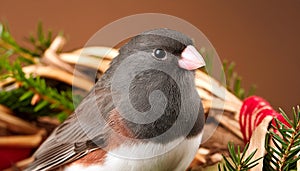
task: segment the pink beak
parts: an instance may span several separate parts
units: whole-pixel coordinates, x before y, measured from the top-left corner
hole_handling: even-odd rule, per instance
[[[179,67],[180,67],[187,70],[194,70],[201,67],[205,66],[205,62],[202,56],[201,55],[194,46],[190,45],[188,45],[184,50],[181,55],[181,59],[178,60]]]

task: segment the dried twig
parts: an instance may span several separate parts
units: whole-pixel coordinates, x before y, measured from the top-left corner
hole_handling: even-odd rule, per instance
[[[8,114],[2,111],[0,111],[0,121],[7,124],[7,128],[14,132],[28,134],[34,134],[38,132],[38,128],[31,124],[19,118],[14,116],[15,115]]]
[[[13,167],[6,169],[2,170],[5,171],[12,171],[21,170],[27,166],[34,161],[34,157],[32,157],[19,161],[13,165]]]
[[[43,139],[43,135],[45,134],[45,130],[41,130],[41,131],[34,135],[25,135],[7,136],[0,136],[0,147],[6,147],[23,148],[35,148],[39,146]]]
[[[23,72],[27,74],[34,74],[39,76],[53,79],[66,83],[70,85],[74,85],[75,86],[83,89],[87,91],[89,91],[94,84],[94,83],[84,78],[75,76],[69,73],[59,69],[51,67],[52,66],[33,65],[29,66],[23,67]]]
[[[0,111],[1,111],[8,114],[13,114],[13,111],[7,107],[5,106],[0,104]]]

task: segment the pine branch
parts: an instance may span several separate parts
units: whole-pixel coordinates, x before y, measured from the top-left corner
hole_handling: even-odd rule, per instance
[[[27,105],[33,109],[29,110],[33,116],[38,116],[46,114],[38,113],[41,111],[48,113],[52,111],[52,115],[58,116],[61,120],[65,118],[74,110],[72,92],[71,87],[65,91],[59,91],[55,88],[50,87],[46,84],[46,80],[40,77],[26,76],[22,70],[20,63],[18,61],[13,64],[8,64],[4,65],[5,69],[11,74],[7,74],[5,78],[9,77],[15,79],[15,84],[22,87],[23,94],[19,94],[18,104],[24,102],[22,101],[27,101]],[[34,95],[38,95],[40,99],[36,104],[28,104],[29,100],[31,102]],[[14,93],[11,94],[9,91],[1,91],[2,96],[13,95]],[[4,101],[1,102],[11,108],[11,106]],[[2,64],[9,63],[6,61],[4,63],[2,59]],[[41,110],[45,108],[46,110]],[[16,90],[11,90],[14,91]],[[16,109],[18,108],[13,108]]]
[[[73,99],[71,86],[61,91],[58,87],[52,87],[46,83],[46,79],[31,75],[26,75],[22,70],[22,66],[37,62],[37,58],[41,57],[46,49],[50,46],[52,39],[52,33],[50,32],[44,33],[41,23],[39,23],[36,39],[34,36],[30,36],[28,39],[32,44],[34,48],[30,49],[19,46],[8,30],[8,28],[0,23],[0,71],[1,73],[0,80],[13,80],[13,84],[6,87],[0,87],[0,96],[1,94],[0,104],[3,104],[12,109],[18,114],[27,119],[35,119],[39,116],[55,116],[62,121],[74,110],[73,102],[76,103],[82,98],[76,96]],[[12,64],[9,59],[14,56],[18,58]],[[4,84],[0,82],[3,86]]]
[[[250,169],[254,167],[258,164],[258,161],[263,157],[253,160],[252,162],[252,159],[254,156],[257,150],[253,151],[249,156],[245,156],[247,151],[249,147],[249,144],[246,144],[246,145],[242,153],[241,154],[240,146],[237,146],[237,151],[235,151],[234,144],[229,142],[228,145],[228,150],[230,155],[229,158],[231,160],[228,160],[223,154],[224,163],[222,168],[220,164],[218,166],[218,170],[221,171],[228,171],[226,170],[233,171],[245,171]]]
[[[37,30],[36,37],[31,34],[26,40],[33,45],[34,49],[35,50],[31,50],[31,54],[34,54],[36,56],[40,56],[46,51],[49,46],[50,48],[51,43],[53,39],[52,35],[52,31],[48,30],[47,32],[44,32],[43,27],[41,22],[39,22],[37,28]]]
[[[226,85],[228,90],[230,91],[240,99],[243,99],[250,96],[254,94],[256,87],[255,85],[251,85],[250,89],[247,92],[241,85],[242,77],[240,76],[234,71],[235,67],[235,63],[233,62],[229,62],[226,60],[224,60],[223,63],[223,69],[225,73],[226,79]]]
[[[220,78],[219,82],[237,97],[242,100],[254,94],[256,89],[256,85],[251,85],[248,91],[242,87],[242,77],[238,75],[235,71],[235,63],[233,62],[228,62],[227,60],[223,60],[222,62],[223,64],[222,68],[224,72],[224,75],[222,71],[220,74]],[[219,67],[214,65],[214,58],[215,56],[213,52],[208,50],[203,47],[199,50],[199,54],[203,55],[206,65],[205,68],[201,68],[200,70],[208,74],[209,75],[213,73],[214,73],[214,67]]]
[[[5,51],[9,51],[12,52],[11,55],[14,54],[15,54],[22,57],[26,59],[32,63],[34,63],[34,59],[32,55],[32,54],[29,53],[30,51],[26,49],[19,46],[11,35],[9,31],[8,30],[7,26],[4,26],[1,22],[0,24],[0,45],[1,49]]]
[[[8,28],[9,27],[0,23],[0,48],[1,48],[7,51],[11,51],[15,54],[16,54],[20,57],[24,58],[33,63],[37,62],[36,61],[35,58],[40,58],[43,54],[45,50],[49,47],[53,39],[51,30],[44,33],[42,25],[42,23],[39,23],[38,25],[36,38],[32,35],[28,38],[25,39],[29,41],[28,42],[32,44],[33,48],[33,49],[26,48],[19,45],[18,44],[10,33]]]
[[[291,128],[282,123],[277,119],[275,119],[276,125],[272,125],[273,128],[279,132],[272,131],[268,132],[267,136],[266,147],[267,154],[264,159],[264,170],[272,170],[285,171],[296,170],[297,161],[300,159],[300,110],[298,105],[297,110],[294,107],[293,120],[292,122],[282,109],[281,112],[286,121],[290,124]],[[273,142],[274,146],[271,145]]]

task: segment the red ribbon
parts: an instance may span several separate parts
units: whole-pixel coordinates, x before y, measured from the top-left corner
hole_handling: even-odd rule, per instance
[[[283,123],[289,127],[291,126],[288,123],[281,114],[276,112],[267,101],[260,97],[256,96],[251,96],[244,100],[240,112],[239,120],[241,132],[242,132],[244,140],[245,143],[250,142],[249,141],[254,130],[263,120],[266,116],[271,116],[274,118],[276,118]],[[273,119],[271,124],[275,125],[275,119]]]

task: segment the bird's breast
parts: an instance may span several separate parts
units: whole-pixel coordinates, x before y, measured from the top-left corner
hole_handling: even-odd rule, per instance
[[[111,170],[116,171],[141,171],[139,170],[148,171],[180,171],[185,170],[193,159],[200,144],[202,136],[202,133],[194,137],[181,139],[177,139],[167,144],[161,144],[153,142],[143,143],[132,145],[134,146],[123,145],[103,155],[104,159],[100,162],[91,164],[85,163],[76,163],[71,164],[64,169],[64,171],[105,171]]]

